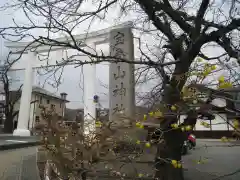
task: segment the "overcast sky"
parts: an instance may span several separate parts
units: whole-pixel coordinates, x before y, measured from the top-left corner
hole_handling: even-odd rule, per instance
[[[61,81],[61,85],[59,85],[57,89],[50,85],[51,80],[45,81],[50,74],[40,76],[35,69],[34,85],[44,86],[45,90],[46,89],[57,94],[64,92],[68,93],[68,99],[71,102],[67,104],[69,108],[78,108],[83,107],[83,76],[81,67],[75,68],[72,66],[65,66],[64,69]],[[103,106],[106,107],[108,106],[108,90],[106,86],[108,83],[109,77],[108,73],[109,69],[109,65],[106,63],[97,65],[97,76],[96,80],[97,86],[97,93],[100,97],[100,101]],[[10,10],[3,13],[1,12],[0,26],[4,27],[8,26],[12,24],[12,17],[18,22],[24,23],[24,14],[18,11],[13,10],[12,12]],[[94,31],[113,26],[122,22],[126,22],[127,20],[131,20],[131,18],[126,18],[119,20],[114,19],[116,18],[108,18],[108,19],[101,21],[101,26],[99,26],[99,22],[97,21],[91,24],[91,28],[90,31]],[[23,83],[24,77],[24,73],[23,69],[18,71],[13,71],[10,75],[14,81],[13,86],[14,89],[19,87]],[[0,51],[2,59],[7,55],[8,49],[4,47],[4,40],[0,38]],[[100,50],[108,54],[109,50],[108,44],[103,44],[96,47],[100,53]],[[89,22],[87,22],[82,24],[78,32],[74,32],[77,34],[85,33],[88,26]],[[61,59],[62,51],[53,52],[53,58],[57,59],[57,57]],[[39,35],[44,32],[39,31],[35,31],[34,34]],[[1,0],[0,3],[2,5],[9,0]],[[24,61],[25,61],[23,56],[20,64],[25,65]],[[90,5],[86,5],[86,9],[92,6]],[[115,16],[112,17],[118,17],[115,10]],[[149,85],[145,88],[148,89]],[[111,12],[114,14],[114,11]]]
[[[72,101],[68,105],[69,108],[78,108],[83,107],[83,93],[82,89],[83,85],[83,81],[82,68],[75,68],[72,66],[66,66],[64,70],[62,77],[62,82],[58,89],[54,88],[47,82],[44,87],[52,92],[58,93],[64,92],[68,93],[68,100]],[[108,78],[109,80],[108,71],[109,67],[106,63],[101,65],[97,65],[97,93],[100,97],[100,101],[103,106],[106,107],[108,106],[108,89],[102,86],[108,84]],[[90,31],[103,29],[117,24],[123,22],[137,18],[137,14],[130,14],[126,17],[117,20],[118,15],[119,17],[119,12],[112,8],[110,11],[111,16],[107,16],[107,18],[100,23],[101,25],[99,26],[99,21],[94,22],[91,26]],[[1,17],[0,22],[0,27],[9,26],[12,22],[12,18],[15,18],[16,21],[24,23],[25,21],[24,14],[18,11],[14,10],[12,11],[8,11],[0,14]],[[24,72],[22,71],[11,72],[11,75],[15,81],[14,87],[18,87],[23,82],[24,78]],[[34,84],[42,86],[43,85],[47,75],[45,76],[40,76],[35,72]],[[4,42],[0,37],[0,54],[3,60],[8,50],[4,46]],[[217,49],[209,48],[204,51],[208,54],[207,55],[211,56],[219,54],[221,50]],[[80,28],[74,33],[79,34],[84,33],[88,27],[89,22],[85,22],[87,23],[82,24]],[[103,50],[107,55],[109,47],[108,44],[104,44],[97,47],[98,51]],[[148,91],[152,88],[149,84],[141,87],[137,91]],[[63,52],[58,50],[53,58],[61,58]],[[91,4],[87,4],[83,7],[86,9],[92,8]],[[6,2],[10,0],[0,0],[0,6]],[[34,34],[39,35],[45,32],[39,31],[35,31]],[[147,38],[150,43],[155,39],[150,40],[148,36]],[[37,21],[41,21],[41,19],[34,19]],[[56,37],[62,34],[55,34]],[[189,12],[194,11],[190,9]]]

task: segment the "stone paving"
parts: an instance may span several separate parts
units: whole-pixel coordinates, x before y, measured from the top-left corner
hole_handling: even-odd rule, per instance
[[[215,180],[240,180],[240,172],[234,173],[236,171],[240,168],[240,163],[239,159],[240,155],[240,146],[237,145],[232,147],[225,143],[219,142],[215,142],[203,141],[199,141],[195,150],[190,151],[190,153],[183,157],[184,166],[187,170],[185,172],[186,180]],[[12,150],[8,150],[0,151],[0,158],[1,162],[0,167],[0,180],[39,180],[38,172],[36,162],[36,147],[29,147],[27,148],[23,148]],[[134,166],[138,171],[138,172],[143,174],[150,173],[152,169],[152,163],[148,164],[135,165],[127,165],[123,168],[134,172]],[[150,161],[152,158],[153,152],[148,152],[148,156],[144,156],[144,161]],[[207,161],[198,165],[197,161],[201,159],[207,159]],[[109,178],[98,178],[98,180],[109,180]],[[231,174],[224,177],[219,178],[217,177],[225,175],[227,174]],[[106,165],[102,165],[103,168]]]
[[[0,151],[0,158],[1,162],[0,167],[0,180],[40,180],[38,176],[38,173],[36,163],[36,147],[31,147],[29,148],[24,148],[12,150]]]

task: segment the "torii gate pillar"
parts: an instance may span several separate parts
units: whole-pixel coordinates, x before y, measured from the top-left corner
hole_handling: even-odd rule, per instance
[[[96,94],[96,64],[85,64],[84,66],[83,64],[84,82],[84,94],[83,92],[84,100],[84,134],[87,135],[95,131],[96,111],[96,104],[93,99]],[[96,44],[93,42],[86,42],[87,47],[87,51],[93,54],[96,54]]]
[[[32,65],[36,58],[36,56],[35,52],[33,52],[29,51],[28,54],[27,58],[28,58],[25,71],[23,88],[22,89],[20,104],[19,114],[18,121],[17,129],[14,130],[13,135],[16,136],[30,136],[31,133],[30,132],[28,128],[28,124],[30,116],[30,105],[32,92],[33,76],[33,69]]]

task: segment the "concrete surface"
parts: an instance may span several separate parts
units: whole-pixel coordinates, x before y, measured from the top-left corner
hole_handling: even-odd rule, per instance
[[[24,137],[14,136],[11,134],[1,134],[0,137],[0,150],[4,150],[20,148],[32,146],[35,146],[39,144],[39,138],[38,138],[34,136]]]
[[[1,162],[0,167],[0,180],[40,180],[38,174],[38,172],[36,164],[36,147],[30,147],[28,148],[23,148],[12,150],[0,151],[0,158]]]
[[[240,144],[223,143],[219,141],[208,141],[198,140],[196,149],[189,152],[189,154],[183,157],[183,166],[186,170],[185,171],[185,179],[188,180],[240,180]],[[0,167],[0,180],[39,180],[38,173],[36,166],[36,147],[29,147],[27,148],[22,148],[14,150],[10,150],[0,151],[0,158],[1,162]],[[121,169],[125,172],[129,172],[131,174],[142,173],[146,176],[152,176],[153,170],[153,163],[151,163],[154,157],[154,149],[147,152],[141,159],[141,161],[150,162],[148,163],[130,163],[130,161],[125,162],[121,164],[124,165]],[[113,168],[110,166],[114,166],[114,169],[119,167],[120,169],[120,163],[107,163],[106,162],[95,168],[97,170],[101,170],[106,172],[108,170],[105,168]],[[110,180],[109,177],[103,177],[105,173],[101,172],[102,178],[98,177],[98,180]],[[117,179],[116,176],[110,179]]]
[[[224,143],[220,141],[198,140],[196,149],[190,151],[187,155],[183,156],[183,164],[185,180],[240,180],[240,145],[235,142]],[[143,173],[145,177],[148,176],[150,178],[153,174],[153,164],[154,154],[154,149],[148,151],[145,155],[140,158],[139,157],[140,161],[144,161],[147,163],[130,163],[131,161],[123,163],[109,163],[103,162],[101,166],[94,168],[103,172],[108,170],[105,167],[111,168],[124,173],[131,174],[130,176],[135,176],[139,173]],[[105,173],[105,178],[103,173],[99,173],[99,177],[97,179],[101,180],[105,180],[116,179],[116,177],[108,177],[107,173]]]
[[[187,155],[183,157],[184,166],[187,170],[185,173],[187,180],[193,179],[196,180],[240,180],[240,145],[239,141],[235,142],[225,143],[218,141],[198,140],[196,149],[192,151]]]

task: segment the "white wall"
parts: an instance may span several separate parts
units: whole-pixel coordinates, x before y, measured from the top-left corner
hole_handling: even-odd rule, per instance
[[[2,95],[1,93],[0,97],[0,101],[5,100],[5,95]]]
[[[216,114],[215,116],[215,120],[212,121],[212,130],[228,130],[227,118],[226,114]]]
[[[201,124],[202,120],[200,119],[198,119],[196,124],[195,127],[196,132],[197,130],[204,131],[210,131],[211,129],[214,130],[228,130],[228,127],[226,114],[214,114],[216,119],[212,120],[212,126],[211,128],[207,128],[202,125]],[[182,115],[181,117],[180,115],[180,123],[182,123],[184,119],[185,117],[186,119],[186,115]],[[210,121],[209,120],[205,120],[203,121],[207,123],[210,124]],[[232,127],[231,129],[229,125],[229,130],[232,130]]]
[[[196,125],[195,126],[195,130],[198,131],[198,130],[203,131],[209,131],[212,129],[204,127],[205,126],[201,125],[202,120],[200,119],[198,119]],[[203,122],[210,123],[210,121],[206,120]]]
[[[233,127],[233,123],[234,119],[230,119],[232,120],[229,120],[229,124],[232,124],[230,125],[229,126],[229,130],[233,130],[231,131],[235,130]],[[232,125],[232,126],[231,127],[231,125]]]
[[[29,124],[29,129],[31,132],[32,128],[33,126],[34,128],[35,121],[34,117],[35,119],[34,112],[34,104],[33,102],[30,106],[30,111]]]
[[[179,119],[179,124],[183,123],[185,118],[188,116],[185,115],[181,115]]]

